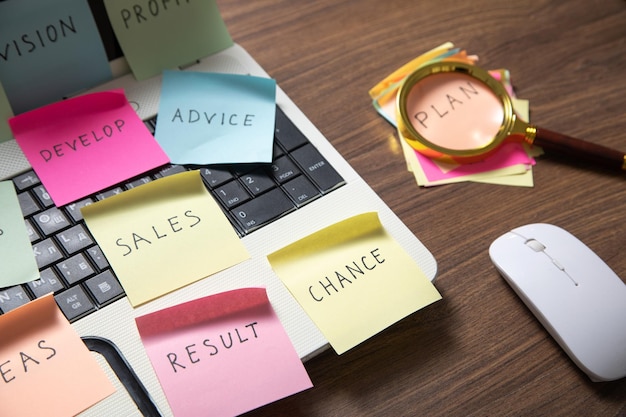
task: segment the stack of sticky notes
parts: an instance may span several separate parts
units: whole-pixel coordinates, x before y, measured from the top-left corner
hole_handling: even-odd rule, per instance
[[[466,181],[470,181],[504,185],[533,187],[532,167],[535,163],[534,158],[543,152],[539,147],[531,148],[520,143],[503,143],[497,151],[481,162],[460,164],[443,162],[428,158],[415,150],[400,136],[400,141],[409,171],[413,173],[419,186],[426,187]],[[420,67],[434,62],[445,61],[458,61],[470,64],[476,64],[478,57],[471,55],[447,42],[421,55],[393,72],[369,91],[375,110],[388,121],[396,127],[396,97],[400,87],[407,76]],[[511,83],[509,71],[502,69],[488,71],[492,76],[503,84],[513,101],[514,110],[518,118],[529,121],[529,102],[515,97]]]

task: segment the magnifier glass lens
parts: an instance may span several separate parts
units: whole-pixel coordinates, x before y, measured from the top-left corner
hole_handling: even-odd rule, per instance
[[[479,149],[489,145],[497,135],[504,122],[505,114],[502,101],[489,87],[480,80],[467,74],[452,72],[446,73],[436,73],[425,77],[417,82],[408,93],[406,104],[407,115],[412,125],[419,134],[431,143],[446,149],[462,151],[467,150]]]

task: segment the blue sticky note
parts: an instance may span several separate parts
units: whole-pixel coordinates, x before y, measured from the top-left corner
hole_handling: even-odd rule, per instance
[[[51,103],[112,78],[110,66],[96,25],[87,1],[83,0],[22,0],[0,2],[0,80],[13,110],[17,114]]]
[[[276,82],[272,79],[244,75],[169,71],[165,71],[163,75],[161,95],[155,137],[172,162],[178,164],[260,163],[269,163],[272,159],[276,104]]]

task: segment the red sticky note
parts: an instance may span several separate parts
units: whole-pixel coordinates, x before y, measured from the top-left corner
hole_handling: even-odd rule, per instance
[[[136,322],[144,345],[174,414],[178,417],[237,415],[309,388],[312,384],[305,369],[273,309],[263,288],[243,288],[206,297],[136,318]]]
[[[0,416],[31,416],[64,417],[78,414],[113,393],[115,389],[99,365],[58,307],[52,295],[50,294],[0,316],[0,389]]]
[[[39,108],[11,118],[9,123],[17,142],[57,206],[61,206],[169,162],[167,156],[128,102],[122,90],[115,90],[84,95]]]

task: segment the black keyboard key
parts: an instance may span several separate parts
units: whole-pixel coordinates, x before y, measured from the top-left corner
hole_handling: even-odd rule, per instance
[[[106,190],[97,194],[96,195],[96,199],[100,201],[103,200],[108,197],[114,196],[120,194],[124,191],[121,186],[119,186],[109,190]]]
[[[51,207],[55,204],[54,203],[51,197],[43,186],[38,186],[33,189],[33,191],[38,201],[42,206],[42,207],[47,208]]]
[[[138,179],[129,182],[125,184],[127,189],[132,189],[138,187],[138,186],[146,184],[152,181],[152,180],[149,176],[145,176]]]
[[[40,279],[29,282],[27,284],[32,293],[38,298],[47,294],[51,292],[56,293],[60,291],[65,288],[63,284],[54,271],[50,268],[47,268],[40,272]]]
[[[232,211],[233,215],[238,219],[245,232],[249,232],[257,228],[262,226],[268,222],[281,216],[295,209],[295,205],[280,188],[276,188],[264,194],[263,194],[233,210]]]
[[[55,243],[50,237],[44,240],[33,245],[33,250],[36,262],[39,268],[40,269],[44,268],[59,260],[63,258],[63,255]]]
[[[67,253],[71,255],[94,244],[94,242],[91,237],[82,224],[78,224],[68,229],[63,231],[57,235],[57,238]]]
[[[264,166],[262,165],[251,163],[242,163],[244,164],[239,164],[232,166],[232,171],[234,176],[236,177],[240,177],[258,168]]]
[[[299,208],[302,206],[316,198],[322,195],[317,188],[304,176],[301,175],[295,178],[283,185],[285,190],[296,204]]]
[[[56,266],[66,281],[70,286],[94,274],[95,272],[93,268],[85,258],[83,254],[80,253],[68,259],[58,263]]]
[[[95,307],[91,300],[90,300],[81,286],[74,286],[54,296],[55,300],[66,317],[69,321],[73,321],[91,312],[95,311]]]
[[[99,305],[101,306],[120,298],[125,294],[120,284],[111,271],[106,271],[87,280],[85,284],[87,288]]]
[[[311,145],[309,144],[294,151],[292,155],[296,161],[305,171],[319,188],[323,192],[327,192],[344,183],[343,179],[321,154]]]
[[[93,203],[93,200],[90,198],[85,198],[85,199],[69,204],[65,206],[66,211],[68,212],[75,223],[79,222],[83,219],[81,211],[81,208]]]
[[[283,150],[278,144],[276,141],[274,141],[273,146],[273,160],[274,160],[283,155],[284,155],[284,151]]]
[[[31,301],[28,295],[20,285],[17,286],[6,288],[0,292],[0,311],[6,313]],[[3,335],[4,338],[7,335]]]
[[[145,121],[144,120],[144,125],[145,125],[153,136],[154,136],[156,129],[156,117],[154,117]]]
[[[172,175],[179,173],[186,172],[187,170],[184,166],[180,165],[172,165],[165,168],[160,171],[155,176],[156,178],[160,178]]]
[[[109,264],[102,251],[100,247],[96,245],[88,249],[87,252],[90,258],[95,265],[101,270],[109,268]]]
[[[17,191],[22,191],[33,186],[41,184],[39,177],[33,171],[29,171],[24,173],[13,178],[13,182],[15,186]]]
[[[27,234],[29,238],[31,244],[36,241],[41,239],[40,235],[30,220],[25,220],[25,223]]]
[[[18,194],[18,201],[22,212],[24,216],[28,216],[40,210],[40,209],[32,194],[26,191]]]
[[[275,136],[276,139],[288,152],[308,142],[308,140],[283,112],[278,106],[276,109]]]
[[[301,173],[297,167],[287,156],[283,156],[274,161],[271,166],[273,175],[276,180],[281,184],[298,175]]]
[[[277,185],[264,169],[258,169],[242,176],[241,179],[244,184],[248,190],[255,196],[263,193],[273,188]]]
[[[204,167],[200,169],[200,173],[205,182],[210,188],[214,188],[219,186],[233,179],[234,177],[228,169],[224,167]]]
[[[231,208],[249,200],[250,200],[250,196],[243,187],[238,181],[234,180],[224,184],[215,190],[215,193],[222,202],[227,208]]]
[[[70,222],[66,216],[61,210],[56,207],[52,207],[45,211],[38,214],[34,216],[34,220],[44,234],[44,235],[49,236],[54,233],[66,228],[66,227],[70,226]]]

